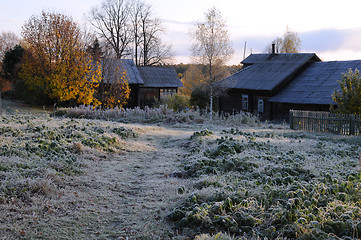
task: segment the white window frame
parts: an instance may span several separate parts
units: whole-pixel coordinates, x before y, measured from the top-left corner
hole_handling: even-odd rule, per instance
[[[249,96],[247,95],[242,95],[242,109],[246,111],[248,111],[249,107]]]
[[[264,100],[263,99],[259,99],[258,102],[258,111],[259,113],[263,113],[264,111]]]

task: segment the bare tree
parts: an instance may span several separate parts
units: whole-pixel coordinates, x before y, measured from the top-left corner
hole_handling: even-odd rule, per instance
[[[165,30],[162,26],[160,19],[152,17],[151,7],[150,5],[146,5],[144,1],[140,0],[134,0],[133,4],[132,13],[132,27],[133,31],[134,53],[134,58],[137,65],[142,65],[146,66],[155,65],[159,65],[169,63],[172,57],[171,45],[164,44],[161,39],[159,35],[162,34]]]
[[[191,49],[192,57],[196,62],[207,66],[208,84],[210,87],[210,113],[212,117],[213,99],[213,95],[212,84],[219,79],[217,77],[219,70],[231,57],[234,51],[231,45],[230,39],[225,20],[222,17],[220,11],[216,8],[210,8],[205,14],[205,19],[196,23],[194,27],[190,32],[193,42]]]
[[[130,45],[133,39],[130,29],[130,14],[131,6],[130,1],[126,0],[105,0],[101,5],[92,9],[90,15],[89,20],[92,25],[97,29],[97,33],[100,40],[105,43],[116,58],[123,58],[130,55]]]
[[[0,33],[0,62],[1,62],[5,55],[5,53],[20,43],[20,38],[14,33],[10,31],[6,32],[4,31]]]
[[[146,4],[143,0],[104,0],[102,4],[91,11],[89,19],[90,23],[97,29],[98,37],[102,45],[108,46],[112,54],[106,54],[117,58],[125,58],[132,55],[137,65],[158,65],[167,63],[171,57],[171,46],[162,43],[160,36],[164,31],[160,20],[152,16],[151,6]]]

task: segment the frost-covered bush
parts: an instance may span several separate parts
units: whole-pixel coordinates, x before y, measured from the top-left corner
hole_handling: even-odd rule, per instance
[[[168,219],[174,222],[179,229],[192,229],[197,232],[214,235],[219,232],[226,232],[236,237],[243,237],[247,239],[276,239],[280,237],[287,239],[327,239],[331,236],[344,239],[349,238],[361,238],[361,206],[359,198],[361,194],[361,174],[358,170],[358,157],[361,145],[350,139],[346,141],[338,141],[331,137],[327,138],[321,135],[310,135],[277,133],[268,131],[254,132],[232,128],[220,132],[223,136],[215,140],[201,136],[188,140],[184,147],[189,149],[189,154],[185,155],[184,164],[184,171],[186,176],[195,178],[193,189],[187,189],[183,191],[184,201],[169,213]],[[207,239],[214,239],[209,235],[199,235]],[[338,139],[345,139],[340,135]],[[306,136],[308,141],[303,142]]]
[[[136,133],[130,129],[123,127],[113,123],[111,124],[94,120],[54,119],[46,115],[38,115],[24,114],[22,115],[9,115],[1,118],[0,135],[0,202],[7,202],[11,199],[16,199],[24,201],[29,201],[34,194],[49,195],[56,187],[56,183],[51,180],[46,173],[50,172],[55,178],[69,175],[82,174],[84,166],[82,159],[82,154],[86,151],[113,152],[121,151],[122,148],[121,139],[138,137]]]
[[[164,105],[176,112],[185,111],[189,109],[190,109],[190,100],[188,96],[178,94],[174,94],[172,95],[167,95],[157,104],[159,108],[159,106]]]
[[[243,125],[254,126],[260,124],[258,117],[254,116],[249,113],[241,112],[239,114],[231,115],[224,115],[214,114],[211,119],[207,114],[203,114],[197,110],[183,109],[180,112],[178,108],[174,110],[166,105],[160,105],[159,107],[153,108],[146,107],[142,109],[138,107],[133,109],[113,108],[115,109],[104,109],[94,108],[90,106],[83,106],[72,108],[58,110],[51,115],[56,116],[62,116],[74,118],[102,119],[128,123],[159,123],[172,124],[176,123],[197,124],[211,124],[229,126],[238,126]]]

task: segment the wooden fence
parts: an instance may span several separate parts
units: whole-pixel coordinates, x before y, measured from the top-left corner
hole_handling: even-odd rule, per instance
[[[313,132],[323,132],[340,134],[347,135],[361,135],[361,115],[341,114],[336,114],[328,112],[298,111],[300,110],[290,110],[290,128],[296,130],[303,130]]]

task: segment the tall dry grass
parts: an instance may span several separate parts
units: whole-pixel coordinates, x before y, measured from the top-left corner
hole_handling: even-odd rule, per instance
[[[57,110],[59,111],[53,113],[54,116],[63,116],[73,118],[81,118],[94,119],[109,120],[127,123],[157,123],[172,124],[177,123],[200,124],[210,124],[228,126],[237,126],[242,125],[255,126],[260,124],[260,121],[258,117],[246,112],[241,112],[237,114],[230,115],[214,114],[211,119],[208,114],[203,114],[197,110],[189,110],[176,112],[166,106],[168,105],[161,105],[160,107],[154,108],[145,107],[144,109],[139,108],[139,107],[131,109],[116,108],[110,109],[95,109],[90,106],[82,106]]]

